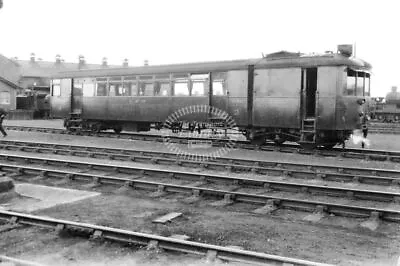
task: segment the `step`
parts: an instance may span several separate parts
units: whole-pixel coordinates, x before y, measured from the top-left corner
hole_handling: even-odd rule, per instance
[[[301,130],[301,133],[314,133],[315,135],[316,131],[314,130]]]

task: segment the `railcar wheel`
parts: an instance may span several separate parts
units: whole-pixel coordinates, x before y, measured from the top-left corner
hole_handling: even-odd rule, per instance
[[[260,137],[255,137],[255,138],[251,140],[251,144],[257,145],[258,146],[263,145],[266,141],[266,140],[265,136],[258,136]]]
[[[283,139],[274,139],[274,143],[277,145],[281,145],[287,140]]]
[[[116,134],[120,134],[122,130],[122,127],[118,126],[119,127],[114,127],[113,129]]]
[[[90,128],[93,133],[99,133],[101,130],[101,124],[97,123],[93,124],[92,124]]]
[[[322,149],[329,150],[336,146],[336,143],[332,144],[333,143],[329,144],[325,144],[321,147],[324,148]]]

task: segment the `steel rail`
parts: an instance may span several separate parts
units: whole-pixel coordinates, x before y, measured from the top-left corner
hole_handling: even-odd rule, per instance
[[[0,149],[42,153],[41,152],[63,155],[98,158],[104,158],[113,160],[131,161],[158,164],[172,164],[191,167],[201,167],[216,170],[228,170],[234,172],[251,172],[264,175],[281,175],[302,178],[314,178],[337,181],[348,181],[380,185],[393,185],[400,184],[400,171],[372,168],[364,168],[297,163],[258,160],[251,160],[223,157],[219,157],[209,161],[203,161],[183,160],[175,153],[141,150],[109,148],[105,148],[90,146],[69,145],[54,143],[43,143],[23,141],[8,141],[0,140]]]
[[[400,129],[397,127],[390,128],[388,127],[372,127],[374,128],[370,128],[369,131],[370,133],[385,134],[392,134],[396,135],[400,134]]]
[[[7,222],[17,223],[27,225],[32,225],[52,229],[58,232],[71,230],[71,231],[79,229],[87,233],[87,235],[95,239],[102,239],[133,244],[140,245],[144,245],[161,248],[170,251],[175,251],[206,256],[204,255],[213,254],[217,258],[230,261],[238,262],[273,265],[314,266],[328,266],[329,264],[320,263],[268,254],[231,248],[191,241],[183,240],[151,234],[144,233],[109,227],[91,224],[58,219],[33,215],[7,211],[0,211],[0,219]]]
[[[347,205],[311,200],[306,200],[276,196],[263,195],[254,193],[239,192],[228,190],[214,189],[194,186],[170,184],[161,182],[153,181],[141,180],[137,178],[126,178],[70,171],[62,170],[54,170],[41,167],[23,166],[10,164],[0,163],[0,170],[13,173],[16,175],[35,175],[41,178],[48,178],[53,177],[58,179],[62,178],[63,182],[76,181],[88,181],[93,183],[93,185],[115,185],[127,188],[141,189],[155,191],[160,194],[165,193],[185,193],[196,199],[200,199],[201,196],[212,196],[223,200],[226,202],[240,202],[258,205],[267,205],[276,208],[292,209],[311,212],[322,210],[325,212],[336,215],[364,218],[372,216],[377,216],[384,220],[395,222],[400,222],[400,211],[388,209],[365,207],[361,206]],[[353,197],[356,190],[349,190],[345,193],[339,191],[344,188],[334,188],[334,190],[342,195],[344,194],[349,197]],[[313,192],[312,186],[298,185],[302,192]],[[269,192],[269,187],[270,181],[264,181],[256,180],[256,182],[265,184],[265,192]],[[361,191],[370,199],[372,191]],[[324,189],[322,186],[318,188]]]
[[[336,157],[340,156],[346,158],[363,159],[381,161],[385,161],[400,162],[400,151],[392,151],[369,149],[362,149],[348,148],[344,149],[340,148],[333,148],[330,150],[317,149],[313,150],[306,150],[297,144],[284,144],[280,146],[272,145],[270,143],[260,146],[250,144],[248,141],[238,141],[234,140],[235,148],[268,151],[276,151],[290,153],[295,153]],[[215,139],[197,138],[168,135],[160,135],[134,132],[132,133],[123,133],[117,134],[109,132],[92,133],[90,132],[68,132],[67,130],[58,128],[30,127],[18,126],[5,126],[7,130],[32,131],[46,133],[80,135],[124,139],[148,141],[165,142],[165,141],[183,144],[187,144],[188,140],[212,140],[212,145],[217,147],[226,145],[227,141],[226,139]]]
[[[230,184],[237,186],[245,186],[263,188],[279,191],[300,192],[307,192],[316,194],[320,194],[339,197],[351,196],[357,199],[368,200],[392,202],[400,201],[400,193],[374,190],[361,189],[308,184],[285,181],[276,181],[272,180],[248,178],[228,175],[223,175],[200,173],[196,173],[184,171],[155,169],[146,167],[126,166],[89,162],[83,162],[61,159],[53,159],[4,154],[0,154],[0,160],[15,161],[21,161],[25,163],[35,163],[60,166],[74,167],[78,168],[116,172],[128,174],[135,174],[139,176],[155,177],[182,179],[192,181],[208,182]],[[384,177],[375,177],[378,178],[386,178]],[[3,168],[1,163],[0,167]]]
[[[3,262],[7,264],[5,265],[9,265],[6,263],[10,263],[10,265],[19,266],[46,266],[43,264],[41,264],[30,261],[13,258],[7,256],[1,255],[0,256],[0,264],[1,266]]]

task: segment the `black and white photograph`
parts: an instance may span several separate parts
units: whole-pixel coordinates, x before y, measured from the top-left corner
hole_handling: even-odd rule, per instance
[[[0,266],[239,266],[243,265],[288,266],[400,266],[400,66],[400,2],[393,0],[281,0],[0,0]]]

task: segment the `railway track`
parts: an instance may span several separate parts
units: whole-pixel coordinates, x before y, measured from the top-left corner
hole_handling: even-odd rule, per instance
[[[261,160],[252,160],[224,157],[220,157],[207,161],[199,161],[187,160],[181,159],[176,153],[143,150],[123,149],[94,147],[74,145],[68,145],[56,143],[43,143],[23,141],[10,141],[0,140],[0,149],[18,151],[53,154],[106,159],[124,161],[132,161],[150,164],[177,165],[181,166],[202,168],[222,171],[241,172],[250,172],[261,175],[273,175],[286,176],[296,178],[319,179],[328,181],[355,182],[378,185],[396,185],[400,184],[400,171],[372,168],[350,167],[336,166],[305,163],[295,163]],[[207,178],[206,174],[203,178]]]
[[[274,211],[281,208],[312,212],[317,211],[337,215],[363,218],[378,217],[384,220],[395,222],[400,222],[400,211],[392,209],[353,205],[337,204],[330,201],[309,200],[299,199],[295,197],[276,195],[270,191],[286,191],[290,195],[294,193],[313,194],[361,199],[366,200],[390,202],[397,202],[400,197],[400,193],[314,185],[289,182],[274,181],[222,175],[207,174],[137,167],[60,160],[44,158],[10,155],[2,155],[0,159],[7,160],[14,163],[0,162],[0,171],[14,173],[10,176],[17,178],[21,176],[37,179],[57,178],[57,183],[76,182],[86,182],[92,186],[111,185],[126,189],[142,189],[153,192],[153,195],[161,196],[170,193],[183,193],[189,197],[191,201],[198,201],[205,197],[215,199],[224,205],[239,202],[255,205]],[[214,184],[223,184],[223,189],[217,189],[208,187],[211,181]],[[183,185],[171,182],[171,179],[175,180],[191,182]],[[63,167],[68,169],[52,169],[51,166]],[[40,164],[39,167],[25,165],[34,163]],[[249,191],[239,192],[242,188],[250,189]],[[71,171],[70,168],[77,168],[77,171]],[[228,190],[230,184],[235,187]],[[160,180],[147,180],[151,178]],[[98,171],[91,174],[90,171]],[[123,173],[124,177],[118,176]],[[170,182],[165,182],[166,178]]]
[[[67,231],[80,231],[80,235],[84,234],[89,237],[95,239],[101,239],[157,248],[172,251],[200,255],[217,258],[228,261],[261,265],[276,265],[311,266],[328,266],[328,264],[320,263],[261,253],[230,248],[190,241],[176,239],[174,238],[125,230],[85,223],[76,222],[33,215],[0,210],[0,220],[11,223],[16,223],[24,225],[32,225],[55,230],[56,232]]]
[[[339,157],[359,159],[381,161],[385,161],[400,162],[400,151],[391,151],[367,149],[351,149],[334,148],[330,150],[317,149],[313,150],[307,150],[302,148],[296,144],[285,144],[278,146],[268,143],[262,146],[253,145],[246,141],[234,141],[234,148],[248,149],[251,150],[274,151],[289,153],[294,153],[332,157]],[[33,127],[15,126],[5,126],[9,130],[49,133],[56,134],[63,134],[80,135],[112,138],[147,141],[164,142],[166,141],[181,144],[187,144],[189,140],[210,140],[210,139],[186,137],[171,135],[140,133],[124,133],[116,134],[112,132],[102,132],[98,133],[84,132],[69,132],[64,129],[56,128]],[[225,139],[211,139],[212,145],[218,147],[226,145],[228,141]]]
[[[369,130],[369,132],[373,133],[386,134],[400,134],[400,124],[396,123],[380,123],[372,122],[374,123],[370,123]]]

